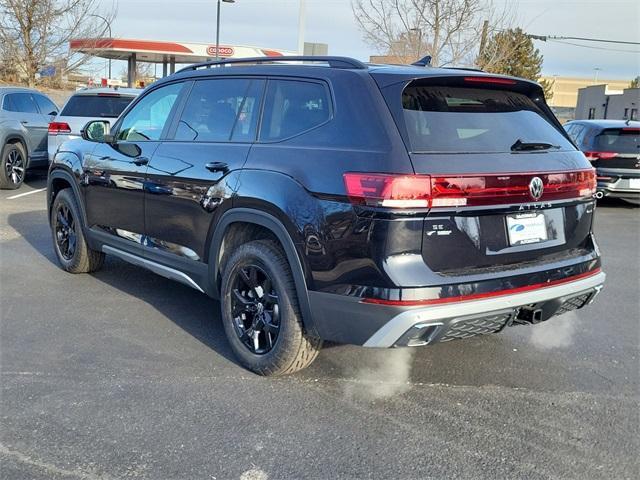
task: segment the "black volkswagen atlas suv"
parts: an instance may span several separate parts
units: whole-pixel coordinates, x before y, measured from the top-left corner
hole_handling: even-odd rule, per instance
[[[80,138],[61,144],[49,169],[48,208],[55,252],[63,270],[74,273],[93,272],[102,266],[105,255],[111,255],[182,283],[220,300],[222,322],[231,347],[243,366],[264,376],[291,373],[311,364],[325,340],[374,347],[421,346],[500,331],[507,326],[536,323],[591,303],[605,280],[592,230],[596,173],[551,112],[537,83],[478,71],[417,66],[368,65],[345,57],[280,57],[220,61],[194,65],[149,86],[112,125],[100,120],[87,123]]]

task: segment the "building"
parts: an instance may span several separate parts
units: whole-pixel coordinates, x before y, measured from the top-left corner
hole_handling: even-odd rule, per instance
[[[136,82],[136,62],[155,63],[163,64],[163,76],[174,72],[177,64],[190,64],[212,60],[216,55],[222,58],[275,57],[286,55],[295,55],[296,52],[277,49],[268,49],[260,47],[229,45],[220,45],[218,52],[215,45],[193,43],[157,41],[117,38],[92,38],[88,39],[74,39],[70,41],[70,51],[112,60],[126,60],[128,65],[128,86],[133,86]]]
[[[626,88],[622,90],[611,90],[608,85],[594,85],[588,87],[579,89],[577,103],[575,113],[575,119],[602,119],[635,120],[639,119],[638,109],[640,105],[640,88]]]
[[[551,107],[559,107],[576,108],[578,96],[578,91],[583,88],[591,86],[596,83],[593,78],[577,77],[565,77],[557,76],[544,76],[540,78],[549,81],[552,85],[553,96],[548,102]],[[629,80],[609,80],[603,79],[597,81],[597,84],[604,84],[608,85],[610,89],[621,91],[629,86]]]

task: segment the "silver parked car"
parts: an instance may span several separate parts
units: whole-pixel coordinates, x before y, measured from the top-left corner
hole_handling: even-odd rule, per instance
[[[17,189],[22,185],[27,168],[42,165],[46,166],[48,162],[47,149],[47,133],[49,123],[57,113],[58,108],[47,96],[35,90],[17,87],[0,87],[0,189]]]
[[[68,100],[58,115],[49,125],[48,151],[50,160],[52,160],[59,146],[67,140],[80,137],[82,128],[91,120],[107,120],[116,119],[135,97],[142,91],[141,89],[121,88],[117,89],[111,88],[93,88],[76,91]]]

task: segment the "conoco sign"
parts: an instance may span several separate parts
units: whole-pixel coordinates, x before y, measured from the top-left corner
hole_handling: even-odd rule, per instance
[[[208,55],[212,57],[218,56],[223,57],[230,57],[234,55],[234,49],[231,47],[227,47],[223,46],[219,47],[219,53],[220,54],[216,55],[216,47],[214,46],[208,46],[207,49],[207,55]]]

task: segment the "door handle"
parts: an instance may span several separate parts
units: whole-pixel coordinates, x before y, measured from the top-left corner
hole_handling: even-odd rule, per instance
[[[136,157],[135,159],[134,157],[133,163],[137,166],[141,166],[146,165],[149,163],[149,159],[145,157]]]
[[[25,120],[19,122],[23,125],[27,125],[29,122]]]
[[[205,168],[211,172],[224,172],[228,171],[228,166],[226,163],[222,162],[210,162],[205,165]]]

